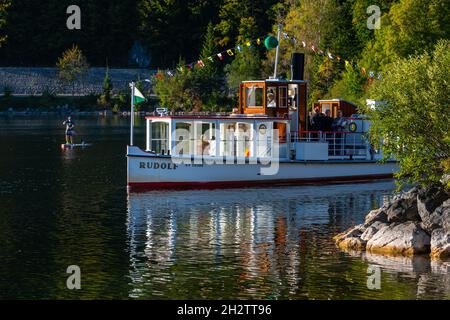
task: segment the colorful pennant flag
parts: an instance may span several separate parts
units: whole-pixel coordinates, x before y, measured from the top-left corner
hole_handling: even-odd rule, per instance
[[[334,60],[336,59],[338,62],[345,61],[345,66],[354,68],[358,70],[367,77],[367,72],[364,67],[360,67],[355,63],[348,61],[337,55],[334,55],[328,50],[325,52],[319,48],[314,45],[311,45],[311,49],[314,53],[322,55],[326,55],[329,59]],[[224,53],[226,53],[230,56],[234,56],[237,52],[242,52],[244,46],[251,48],[254,41],[257,45],[261,45],[262,41],[260,37],[255,40],[251,40],[247,41],[244,45],[238,45],[234,48],[228,49],[227,50],[207,58],[209,61],[213,62],[215,61],[214,57],[221,61],[225,60],[224,59]],[[174,72],[170,71],[161,71],[172,77],[176,74],[176,71],[183,72],[184,68],[193,69],[197,65],[203,68],[205,64],[203,60],[197,60],[199,61],[188,64],[184,66],[178,66]],[[297,45],[298,41],[296,37],[289,35],[286,31],[282,35],[284,39],[291,39],[291,43]],[[381,79],[381,73],[377,73],[373,71],[369,71],[369,77],[373,79],[376,75],[378,79]],[[308,44],[302,39],[301,44],[303,48],[307,48]],[[163,74],[156,74],[155,77],[162,77]]]

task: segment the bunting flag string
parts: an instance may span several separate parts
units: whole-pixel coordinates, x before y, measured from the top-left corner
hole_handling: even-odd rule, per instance
[[[282,38],[296,45],[300,45],[305,50],[309,49],[316,54],[325,56],[336,63],[340,63],[344,62],[346,68],[350,68],[358,70],[363,75],[367,78],[374,79],[375,77],[380,80],[382,77],[380,72],[369,70],[337,55],[328,50],[325,51],[313,44],[309,44],[304,40],[299,41],[295,36],[291,36],[288,32],[282,32]],[[180,65],[174,70],[159,71],[158,73],[162,72],[166,74],[170,77],[176,76],[176,71],[183,72],[186,70],[192,70],[196,65],[202,68],[205,68],[205,62],[209,62],[213,63],[216,61],[222,61],[225,59],[225,55],[232,57],[239,53],[243,53],[243,47],[252,48],[254,44],[259,45],[263,44],[260,36],[258,39],[245,41],[244,44],[237,44],[234,48],[230,48],[216,54],[185,65]],[[273,47],[268,47],[266,48],[270,49]],[[161,73],[158,77],[162,76]]]

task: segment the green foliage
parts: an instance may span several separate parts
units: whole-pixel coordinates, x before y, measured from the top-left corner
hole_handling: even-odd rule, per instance
[[[342,78],[334,82],[333,86],[331,87],[329,92],[326,98],[341,98],[362,105],[366,104],[361,100],[364,100],[365,92],[364,90],[367,83],[365,76],[361,74],[360,70],[355,70],[352,66],[348,66],[342,74]]]
[[[2,43],[6,40],[6,36],[7,35],[3,34],[3,28],[6,23],[6,16],[7,10],[11,4],[10,0],[2,0],[0,3],[0,49],[2,45]]]
[[[217,16],[219,1],[195,0],[168,0],[164,1],[156,0],[139,0],[137,4],[138,12],[138,33],[143,42],[149,47],[153,54],[153,64],[163,68],[168,67],[173,67],[178,60],[181,54],[189,61],[193,60],[198,57],[199,49],[198,44],[201,40],[207,25],[212,20],[214,23]]]
[[[224,0],[219,11],[219,21],[214,29],[222,36],[220,37],[219,44],[223,46],[231,46],[237,43],[241,43],[246,40],[251,39],[254,37],[264,36],[267,31],[270,30],[273,22],[273,17],[270,16],[272,7],[280,1],[272,0],[262,0],[258,1],[248,0]]]
[[[103,92],[100,96],[98,100],[98,105],[106,109],[106,108],[110,108],[112,104],[111,97],[112,99],[112,93],[113,85],[111,79],[109,75],[109,68],[107,68],[103,82]]]
[[[405,58],[412,54],[419,53],[432,49],[439,39],[446,39],[450,38],[450,0],[400,0],[391,6],[389,13],[384,15],[381,24],[381,29],[375,32],[375,41],[372,43],[368,43],[362,54],[362,63],[368,67],[373,68],[379,68],[400,58]]]
[[[200,96],[194,89],[195,86],[194,81],[195,75],[194,71],[190,71],[185,69],[181,72],[177,72],[173,77],[161,73],[156,77],[153,78],[153,89],[160,101],[160,105],[171,111],[199,111],[201,104]],[[185,65],[181,60],[180,65]]]
[[[211,22],[207,28],[203,43],[200,59],[204,65],[203,67],[198,65],[191,70],[185,69],[181,72],[177,72],[173,77],[160,73],[154,80],[154,90],[160,99],[161,105],[173,111],[199,111],[204,110],[215,111],[219,111],[221,103],[227,102],[226,95],[224,88],[223,74],[216,61],[210,61],[208,57],[214,57],[218,50],[215,40],[214,29]],[[183,66],[186,62],[180,61],[179,65]]]
[[[386,103],[375,110],[366,110],[373,122],[372,133],[373,142],[378,145],[381,138],[383,140],[382,147],[385,153],[398,159],[400,164],[400,170],[397,176],[403,181],[410,182],[418,182],[424,185],[439,181],[444,172],[450,173],[448,164],[450,157],[450,114],[449,110],[450,90],[450,41],[440,41],[433,53],[427,53],[406,59],[400,59],[384,69],[384,77],[381,81],[377,81],[370,91],[371,97],[379,101],[383,101]]]
[[[12,96],[8,98],[0,96],[0,111],[5,111],[12,107],[15,110],[26,110],[30,108],[36,108],[36,110],[49,111],[51,110],[56,111],[58,106],[67,106],[75,110],[92,111],[92,107],[96,105],[97,97],[93,95],[83,96],[55,96],[51,94],[46,94],[41,96],[29,96],[25,97],[21,96]]]
[[[289,74],[290,61],[292,53],[297,52],[306,52],[306,57],[305,76],[307,80],[311,80],[310,93],[311,98],[315,99],[323,97],[328,91],[339,74],[343,69],[335,63],[330,63],[329,59],[323,56],[319,56],[311,52],[310,46],[312,44],[324,49],[328,49],[335,54],[348,58],[352,57],[356,54],[355,37],[352,31],[351,18],[351,8],[348,2],[339,2],[336,0],[323,0],[319,1],[311,0],[306,0],[301,2],[295,2],[289,6],[286,16],[283,21],[284,31],[300,40],[304,40],[308,44],[308,48],[304,49],[301,43],[294,44],[290,41],[282,40],[280,46],[280,73]],[[266,70],[269,70],[273,64],[275,52],[269,52],[267,56]]]
[[[242,81],[260,79],[262,75],[261,74],[261,59],[258,53],[255,49],[250,49],[244,48],[241,53],[236,53],[236,57],[230,64],[225,67],[225,71],[227,76],[227,80],[228,86],[233,92],[238,92],[239,85]]]
[[[76,81],[80,79],[88,70],[89,66],[85,57],[79,47],[75,45],[71,48],[64,52],[62,56],[58,61],[56,65],[58,69],[58,77],[65,82],[74,85]]]
[[[356,44],[359,52],[367,46],[371,42],[375,39],[375,34],[373,30],[367,28],[367,17],[368,19],[367,8],[370,6],[375,5],[379,7],[381,11],[381,14],[387,14],[392,4],[399,0],[355,0],[348,3],[351,5],[351,12],[353,29],[355,33],[357,43]],[[381,26],[384,26],[383,22]]]

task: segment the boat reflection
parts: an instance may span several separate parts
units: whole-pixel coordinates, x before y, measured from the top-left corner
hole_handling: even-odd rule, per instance
[[[394,187],[392,182],[380,182],[371,184],[228,190],[201,190],[153,192],[128,195],[128,228],[130,259],[131,298],[166,297],[176,287],[182,298],[221,297],[221,291],[235,290],[232,297],[268,298],[283,295],[299,295],[308,267],[316,259],[325,258],[325,264],[338,259],[341,254],[331,241],[331,235],[363,219],[365,213],[389,198]],[[190,289],[184,293],[180,288],[183,284]]]

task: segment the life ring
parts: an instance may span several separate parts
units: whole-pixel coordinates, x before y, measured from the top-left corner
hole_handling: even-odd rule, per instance
[[[357,124],[354,122],[353,122],[349,124],[349,131],[352,132],[356,132],[357,130]]]

